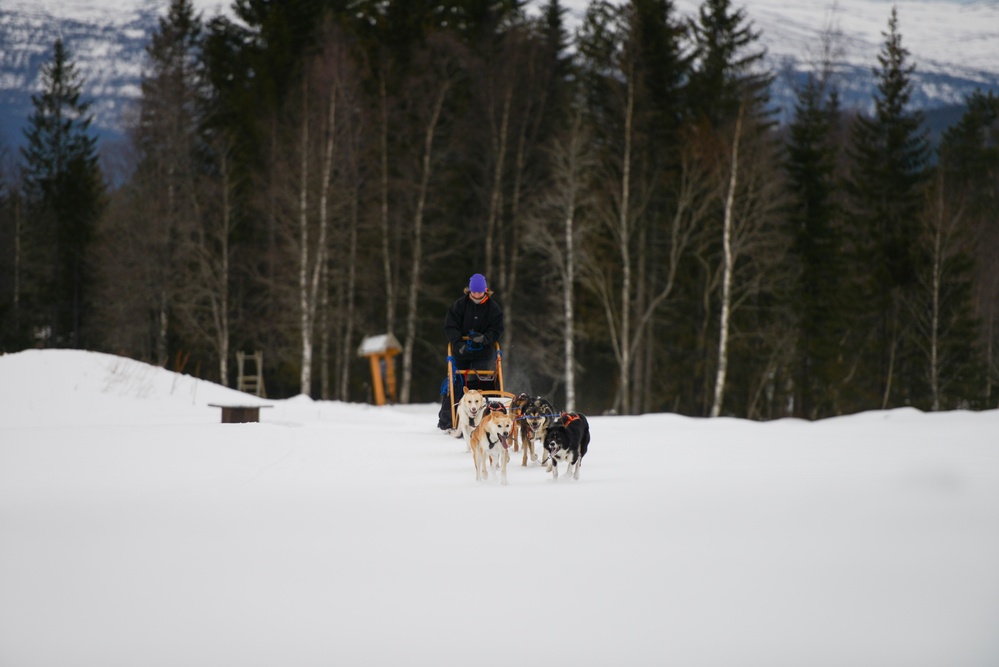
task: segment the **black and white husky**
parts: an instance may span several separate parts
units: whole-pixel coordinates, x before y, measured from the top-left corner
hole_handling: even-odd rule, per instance
[[[564,461],[568,463],[567,474],[571,474],[573,478],[578,480],[581,461],[587,452],[590,439],[590,434],[587,420],[584,414],[577,413],[563,413],[546,431],[544,442],[544,447],[548,455],[547,471],[554,473],[554,479],[558,479],[558,464]]]
[[[548,400],[540,396],[530,396],[522,395],[523,399],[517,397],[520,402],[518,420],[518,435],[523,449],[522,466],[527,466],[528,456],[533,461],[539,460],[533,447],[536,441],[542,449],[542,458],[541,463],[545,464],[548,457],[544,448],[545,437],[547,429],[555,422],[555,410]]]

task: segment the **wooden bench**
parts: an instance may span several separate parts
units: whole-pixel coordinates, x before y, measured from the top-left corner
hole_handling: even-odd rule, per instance
[[[207,404],[211,407],[221,408],[221,423],[252,423],[259,422],[259,410],[262,408],[274,407],[270,405],[233,405]]]

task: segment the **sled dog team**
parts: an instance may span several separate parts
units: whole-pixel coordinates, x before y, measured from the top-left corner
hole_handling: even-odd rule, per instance
[[[588,449],[590,437],[586,416],[579,413],[557,413],[549,401],[539,396],[519,395],[507,406],[497,402],[489,402],[479,390],[467,389],[457,405],[457,427],[452,434],[455,438],[464,438],[467,451],[472,453],[477,480],[487,480],[489,466],[499,472],[501,484],[507,484],[506,468],[510,458],[510,447],[515,452],[522,448],[522,466],[527,466],[528,458],[538,462],[535,445],[541,449],[541,464],[558,479],[558,463],[568,463],[567,473],[575,479],[579,479],[579,466]]]

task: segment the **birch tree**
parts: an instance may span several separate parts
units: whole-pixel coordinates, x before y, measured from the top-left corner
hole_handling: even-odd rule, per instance
[[[618,380],[614,408],[625,414],[630,414],[631,366],[630,348],[632,279],[632,243],[639,207],[634,205],[632,192],[635,127],[636,81],[635,63],[627,43],[628,28],[625,14],[604,1],[590,5],[585,21],[581,44],[587,80],[588,110],[591,125],[599,130],[607,152],[601,157],[603,180],[607,187],[601,200],[595,204],[594,213],[607,233],[615,259],[614,263],[590,262],[586,266],[585,283],[598,296],[608,325],[609,338],[618,370]]]
[[[435,143],[447,100],[452,87],[454,74],[451,61],[451,45],[447,39],[437,36],[432,42],[427,54],[431,75],[417,80],[413,93],[420,140],[417,144],[419,151],[417,155],[418,165],[415,172],[416,179],[411,212],[411,250],[406,307],[406,324],[402,355],[402,372],[400,400],[404,404],[409,402],[413,375],[413,353],[416,342],[419,295],[422,287],[424,222],[435,164]]]
[[[570,412],[576,410],[576,373],[577,363],[575,349],[577,326],[575,318],[577,277],[583,238],[587,234],[581,212],[589,203],[593,175],[597,164],[590,142],[592,137],[587,131],[581,113],[577,112],[568,130],[554,141],[548,152],[551,163],[551,185],[541,196],[536,209],[529,215],[534,232],[525,242],[525,249],[545,257],[544,266],[555,268],[559,289],[558,308],[561,312],[562,373],[565,389],[565,409]]]
[[[971,240],[971,229],[967,221],[967,200],[950,191],[943,168],[937,169],[935,179],[926,196],[927,204],[921,219],[922,225],[916,241],[923,257],[917,279],[917,289],[908,304],[914,326],[909,334],[923,354],[928,395],[923,405],[934,411],[960,407],[958,396],[968,399],[974,397],[983,375],[976,332],[979,325],[973,315]]]
[[[232,310],[233,237],[237,227],[234,200],[239,188],[233,157],[234,152],[231,139],[223,132],[208,141],[217,176],[198,186],[199,222],[186,248],[193,259],[195,279],[188,289],[190,294],[183,302],[186,306],[182,311],[186,326],[208,342],[217,355],[219,377],[222,386],[229,386],[229,357],[232,338]]]
[[[722,249],[723,253],[719,328],[720,328],[714,396],[710,417],[719,417],[724,396],[728,357],[728,341],[730,321],[732,292],[732,276],[734,269],[734,258],[732,246],[732,233],[735,197],[738,183],[739,143],[741,138],[744,107],[740,107],[736,121],[732,145],[729,174],[729,180],[725,202],[722,233]]]
[[[148,64],[143,77],[139,122],[133,133],[133,140],[139,152],[138,183],[147,202],[143,217],[136,223],[145,225],[146,247],[152,255],[149,259],[156,293],[156,363],[166,366],[169,356],[169,337],[178,333],[178,326],[171,321],[191,286],[191,276],[186,275],[183,247],[197,223],[196,191],[199,167],[196,160],[203,99],[199,64],[203,25],[189,0],[172,0],[166,16],[161,18],[147,48]]]
[[[341,91],[345,52],[330,39],[331,44],[314,63],[313,76],[302,78],[302,119],[301,124],[298,217],[298,234],[299,254],[298,275],[301,341],[301,393],[311,395],[313,365],[318,309],[325,300],[323,278],[329,256],[328,238],[334,163],[334,154],[337,149],[339,112],[338,103]],[[319,165],[317,200],[314,213],[317,218],[314,243],[310,239],[310,189],[309,166],[311,150],[309,100],[310,85],[315,85],[319,102],[317,106]]]
[[[674,178],[679,171],[680,142],[676,140],[683,111],[679,104],[681,84],[689,69],[689,60],[679,52],[687,29],[673,18],[673,4],[649,0],[616,7],[604,1],[591,4],[580,33],[579,50],[589,118],[601,156],[603,175],[598,182],[599,200],[594,203],[593,214],[603,225],[601,260],[586,264],[583,282],[600,303],[618,375],[614,408],[629,414],[645,403],[646,396],[635,398],[649,372],[636,372],[640,360],[653,358],[652,322],[672,293],[677,265],[673,260],[684,253],[672,241],[684,244],[689,238],[683,233],[673,236],[690,219],[671,198],[680,184]]]

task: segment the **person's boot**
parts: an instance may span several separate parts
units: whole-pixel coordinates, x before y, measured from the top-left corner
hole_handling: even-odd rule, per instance
[[[439,420],[438,427],[440,430],[449,431],[452,429],[452,422],[450,401],[448,394],[444,394],[442,398],[442,405],[439,414]]]

